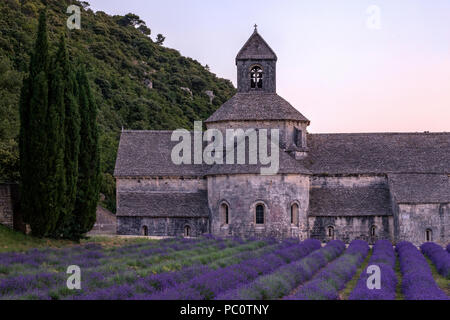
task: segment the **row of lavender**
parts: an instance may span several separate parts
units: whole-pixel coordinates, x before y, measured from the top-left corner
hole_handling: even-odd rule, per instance
[[[149,299],[153,296],[156,296],[162,292],[166,292],[172,288],[180,285],[186,282],[200,274],[210,274],[217,270],[226,270],[238,265],[247,263],[255,259],[262,259],[276,255],[281,255],[289,253],[293,246],[298,245],[298,241],[294,240],[288,240],[279,244],[275,244],[264,247],[258,250],[247,252],[243,252],[239,254],[221,259],[215,260],[208,264],[195,265],[186,267],[176,272],[166,272],[158,274],[152,274],[145,277],[130,279],[124,282],[114,284],[108,287],[95,290],[88,290],[72,297],[76,299]],[[177,292],[178,296],[174,296],[172,299],[184,299],[192,294],[188,290],[184,292]]]
[[[295,293],[286,299],[299,300],[339,300],[339,293],[352,278],[356,274],[357,270],[369,253],[369,246],[366,241],[355,240],[350,243],[348,248],[343,255],[331,263],[320,272],[309,282],[303,286]]]
[[[274,240],[226,240],[208,237],[198,240],[166,240],[156,243],[134,245],[105,251],[95,245],[59,250],[32,251],[27,254],[0,254],[0,299],[32,298],[37,299],[237,299],[339,299],[339,293],[354,275],[368,254],[369,248],[366,242],[358,240],[353,241],[345,252],[345,245],[339,240],[332,241],[322,248],[318,240],[307,240],[301,243],[292,239],[279,243]],[[445,293],[437,287],[425,258],[416,247],[407,242],[398,244],[396,248],[402,274],[402,290],[406,299],[448,299]],[[367,288],[368,268],[362,272],[356,286],[350,295],[350,299],[395,299],[398,279],[395,272],[396,254],[391,242],[381,240],[374,245],[372,255],[368,265],[377,265],[381,271],[381,289],[375,290]],[[75,293],[65,287],[66,274],[58,271],[62,263],[62,259],[65,264],[80,261],[84,268],[83,289]],[[448,252],[438,245],[428,243],[421,247],[422,252],[434,263],[441,274],[448,277]],[[14,275],[10,270],[26,265],[29,273]],[[121,263],[115,266],[117,258]]]
[[[386,240],[378,240],[373,247],[372,255],[367,266],[360,276],[360,278],[349,297],[350,300],[394,300],[396,297],[396,289],[398,280],[395,272],[396,258],[394,249],[391,243]],[[379,289],[370,289],[367,285],[368,278],[373,273],[367,268],[370,266],[379,266],[381,277],[381,285]]]
[[[409,242],[401,242],[396,245],[396,250],[398,254],[400,263],[400,267],[402,274],[402,290],[407,300],[447,300],[448,298],[446,294],[438,287],[433,277],[430,267],[423,254],[414,245]]]
[[[287,295],[300,285],[312,278],[315,273],[337,257],[340,256],[345,249],[344,243],[338,240],[334,240],[329,242],[325,247],[313,252],[304,258],[287,264],[272,272],[249,283],[244,283],[235,289],[226,291],[219,295],[216,299],[221,300],[250,300],[277,299]]]
[[[424,256],[425,255],[429,257],[442,275],[448,276],[449,268],[448,260],[450,255],[443,248],[436,244],[432,243],[427,243],[421,246],[423,254],[411,242],[401,242],[396,245],[395,250],[389,241],[381,240],[373,246],[373,254],[367,266],[376,266],[380,267],[381,283],[380,289],[370,289],[366,282],[371,274],[367,268],[363,271],[357,284],[349,298],[352,300],[394,300],[397,296],[397,291],[398,279],[395,271],[397,258],[395,253],[397,253],[402,278],[401,285],[401,290],[406,300],[448,300],[449,298],[438,286],[434,279],[429,265]]]
[[[427,242],[421,246],[421,250],[423,254],[431,260],[436,267],[437,271],[443,276],[450,280],[450,243],[447,247],[447,251],[437,244],[432,242]]]
[[[243,241],[239,239],[231,240],[216,239],[211,237],[207,237],[200,239],[192,240],[174,239],[151,243],[138,244],[106,250],[97,245],[78,246],[61,250],[33,250],[29,252],[19,254],[15,253],[0,254],[0,298],[4,299],[13,298],[40,299],[59,298],[72,295],[73,291],[67,290],[66,285],[67,276],[65,272],[68,265],[77,265],[81,267],[82,273],[82,292],[119,284],[125,282],[133,282],[149,274],[162,273],[169,273],[174,270],[181,270],[189,267],[210,264],[217,267],[234,263],[247,257],[249,252],[253,254],[262,254],[266,250],[272,250],[279,245],[273,240],[255,240]]]
[[[305,240],[305,241],[283,248],[277,251],[259,258],[246,260],[238,264],[204,273],[196,276],[187,282],[181,283],[157,293],[148,295],[144,294],[136,298],[140,299],[171,300],[176,299],[193,300],[214,299],[224,292],[228,291],[246,284],[260,277],[270,273],[288,263],[299,260],[320,248],[321,244],[318,240]]]
[[[361,274],[356,286],[348,297],[352,300],[392,300],[396,298],[398,281],[396,271],[397,256],[402,277],[401,290],[406,300],[445,300],[450,299],[437,285],[432,275],[431,270],[425,258],[415,246],[408,242],[401,242],[394,248],[390,242],[382,240],[376,243],[373,248],[373,253],[367,267]],[[353,276],[369,252],[369,248],[366,242],[357,240],[352,242],[344,254],[324,268],[310,281],[299,288],[284,299],[293,299],[310,300],[314,299],[327,300],[336,300],[340,298],[339,293]],[[449,269],[449,253],[438,245],[433,243],[425,243],[421,248],[424,255],[429,257],[443,276],[448,277]],[[374,267],[379,268],[381,285],[378,289],[373,283],[374,279],[369,277],[373,275]]]

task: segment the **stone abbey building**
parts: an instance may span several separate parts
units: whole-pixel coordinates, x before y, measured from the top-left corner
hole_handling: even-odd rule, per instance
[[[279,172],[275,175],[260,175],[260,165],[204,164],[187,164],[175,165],[171,160],[172,149],[178,142],[171,142],[172,131],[122,131],[115,171],[117,183],[117,234],[168,236],[195,236],[205,233],[222,236],[315,238],[325,241],[333,238],[348,241],[362,239],[372,242],[378,239],[389,239],[393,241],[408,240],[418,244],[429,241],[447,244],[450,240],[450,133],[386,133],[308,134],[309,120],[276,93],[276,55],[256,30],[236,56],[238,88],[236,95],[224,104],[205,122],[208,129],[215,128],[222,132],[230,128],[280,129]]]

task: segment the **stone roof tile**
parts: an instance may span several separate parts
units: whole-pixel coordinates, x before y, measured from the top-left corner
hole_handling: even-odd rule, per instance
[[[172,162],[171,157],[172,148],[180,142],[171,142],[172,131],[123,131],[120,140],[114,175],[117,177],[136,177],[159,176],[203,176],[206,170],[207,165],[177,165]],[[192,146],[192,153],[194,149]]]
[[[206,123],[226,121],[253,121],[276,120],[288,120],[308,122],[310,121],[304,116],[287,101],[275,93],[266,93],[258,92],[256,93],[238,93],[225,103],[210,117],[204,122]]]
[[[266,42],[259,33],[255,29],[255,31],[250,37],[238,53],[236,59],[237,60],[244,60],[248,59],[259,60],[277,60],[277,57],[275,53]]]
[[[129,216],[152,217],[209,217],[209,212],[206,192],[186,193],[146,193],[119,193],[119,206],[117,209],[117,216]]]
[[[392,215],[389,190],[386,184],[368,186],[347,188],[348,187],[328,187],[312,188],[310,192],[309,213],[312,216],[387,216]]]
[[[376,174],[399,173],[450,173],[450,133],[356,133],[352,134],[307,134],[309,154],[301,163],[308,168],[315,174]]]
[[[450,203],[450,179],[448,175],[430,174],[389,174],[388,177],[390,188],[394,198],[397,203],[409,203],[413,204],[418,203]]]

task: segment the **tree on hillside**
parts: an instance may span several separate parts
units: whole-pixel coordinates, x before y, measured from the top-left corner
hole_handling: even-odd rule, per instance
[[[77,95],[76,75],[70,63],[64,37],[65,36],[61,36],[57,52],[52,62],[52,67],[50,86],[50,99],[49,108],[55,108],[61,117],[60,126],[58,129],[58,136],[51,138],[58,142],[57,153],[57,157],[62,157],[63,167],[61,171],[58,167],[59,187],[59,218],[57,224],[53,233],[53,237],[62,237],[66,238],[70,237],[67,225],[73,212],[75,204],[78,176],[78,160],[80,141],[80,119]]]
[[[91,230],[96,220],[96,211],[100,188],[101,181],[100,162],[99,135],[97,121],[97,107],[95,103],[84,67],[77,72],[78,94],[81,119],[81,127],[80,134],[81,138],[79,158],[78,163],[79,167],[79,171],[76,202],[71,225],[72,227],[71,238],[77,240],[85,233]]]
[[[134,27],[138,25],[145,25],[145,23],[144,21],[140,19],[140,17],[135,14],[131,13],[129,13],[119,19],[118,21],[119,25],[124,26],[134,26]]]
[[[145,24],[141,24],[137,29],[141,31],[144,35],[149,36],[151,33],[150,27],[149,29]]]
[[[59,116],[54,108],[49,108],[48,93],[49,65],[48,40],[47,35],[46,14],[43,10],[40,15],[37,37],[29,66],[29,76],[24,81],[21,93],[20,104],[20,121],[21,125],[19,141],[21,185],[21,208],[26,222],[30,224],[33,234],[41,237],[49,234],[54,228],[58,219],[58,191],[59,183],[58,172],[63,165],[57,154],[58,142],[48,138],[58,136],[58,126]]]
[[[164,45],[163,44],[166,38],[161,34],[159,34],[157,35],[156,44],[160,45]]]

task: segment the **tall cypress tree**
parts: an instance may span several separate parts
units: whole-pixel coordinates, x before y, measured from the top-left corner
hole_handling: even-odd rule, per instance
[[[77,74],[78,93],[81,121],[81,126],[80,135],[81,137],[79,159],[79,172],[76,203],[74,214],[74,222],[73,239],[79,239],[85,233],[91,230],[96,220],[96,209],[99,196],[101,175],[100,174],[100,162],[99,135],[97,123],[97,107],[94,100],[86,73],[85,68],[81,67]]]
[[[49,61],[46,11],[42,11],[40,14],[37,38],[30,62],[29,75],[23,85],[20,102],[20,118],[21,123],[20,136],[21,207],[25,221],[30,224],[33,234],[41,237],[49,234],[55,226],[58,219],[58,170],[62,165],[56,156],[58,147],[55,141],[51,137],[57,136],[59,116],[54,108],[49,108],[48,93]]]
[[[58,156],[62,156],[63,170],[61,174],[59,182],[60,186],[59,193],[59,218],[53,233],[53,237],[58,237],[71,238],[70,224],[75,205],[78,176],[78,161],[80,142],[80,119],[77,94],[77,86],[75,73],[70,63],[64,37],[65,36],[61,36],[57,52],[52,64],[53,68],[51,75],[50,98],[50,105],[56,109],[60,115],[61,119],[60,136],[56,138],[60,147]]]

